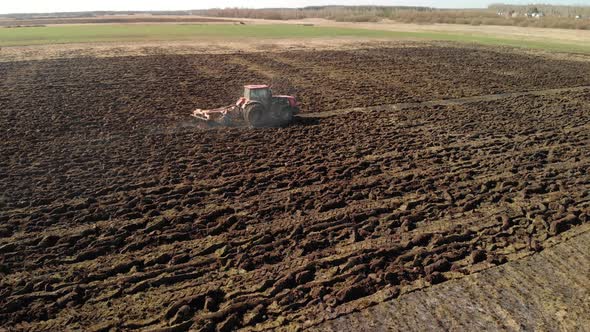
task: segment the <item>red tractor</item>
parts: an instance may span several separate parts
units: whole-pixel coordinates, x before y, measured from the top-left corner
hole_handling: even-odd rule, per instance
[[[209,124],[215,123],[227,126],[239,125],[240,123],[244,123],[253,128],[268,127],[286,126],[290,124],[294,115],[299,113],[299,107],[295,97],[291,96],[273,95],[269,85],[246,85],[244,88],[244,95],[234,105],[210,110],[206,110],[198,109],[192,112],[192,116]]]

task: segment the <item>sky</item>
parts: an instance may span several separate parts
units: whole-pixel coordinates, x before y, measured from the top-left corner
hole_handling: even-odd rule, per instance
[[[424,6],[442,8],[482,8],[491,3],[499,3],[527,4],[533,2],[540,3],[580,5],[590,5],[590,0],[530,0],[526,1],[516,0],[424,0],[281,0],[177,0],[0,0],[0,14],[13,13],[32,13],[107,10],[121,11],[128,10],[179,10],[236,7],[261,8],[268,7],[301,7],[315,5],[328,5],[332,4],[345,5],[389,5],[412,6]]]

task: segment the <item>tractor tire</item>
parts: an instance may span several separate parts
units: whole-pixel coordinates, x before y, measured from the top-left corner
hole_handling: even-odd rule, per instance
[[[265,120],[265,109],[263,105],[257,103],[251,104],[246,106],[244,113],[244,118],[249,127],[254,128],[259,128],[264,126]]]

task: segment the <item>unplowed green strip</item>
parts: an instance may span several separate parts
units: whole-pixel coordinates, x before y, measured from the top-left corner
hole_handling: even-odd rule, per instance
[[[262,39],[297,38],[338,38],[343,37],[365,39],[390,39],[394,40],[407,39],[454,41],[458,42],[530,48],[565,52],[590,53],[590,43],[564,43],[555,40],[537,41],[503,38],[480,34],[451,33],[443,32],[407,32],[372,30],[356,28],[318,27],[286,24],[266,25],[199,24],[110,24],[108,25],[77,25],[38,27],[10,28],[0,28],[0,46],[17,46],[49,44],[151,41],[184,40],[260,38]]]

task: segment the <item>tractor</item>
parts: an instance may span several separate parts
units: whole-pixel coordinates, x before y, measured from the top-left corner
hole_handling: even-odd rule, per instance
[[[192,116],[200,121],[210,124],[214,124],[226,126],[233,126],[244,124],[252,128],[271,127],[281,127],[289,125],[292,121],[294,115],[299,113],[299,105],[294,96],[273,95],[270,86],[266,85],[246,85],[244,88],[244,93],[235,104],[230,106],[207,110],[198,109],[192,112]]]

